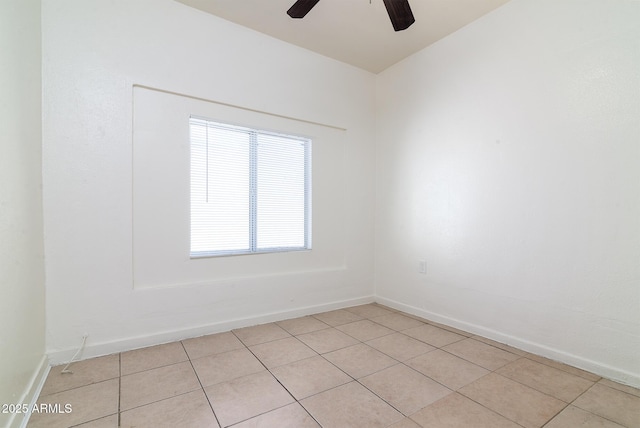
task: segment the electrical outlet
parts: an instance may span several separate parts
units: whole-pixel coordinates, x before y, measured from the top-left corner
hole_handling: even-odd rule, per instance
[[[422,260],[418,260],[418,273],[422,274],[426,274],[427,266],[426,261],[421,259]]]

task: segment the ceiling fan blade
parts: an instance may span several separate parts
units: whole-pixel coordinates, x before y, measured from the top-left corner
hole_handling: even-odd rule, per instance
[[[297,0],[291,7],[287,12],[288,15],[293,18],[302,18],[317,4],[319,0]]]
[[[392,24],[395,31],[401,31],[406,29],[414,23],[415,19],[409,4],[407,0],[383,0]]]

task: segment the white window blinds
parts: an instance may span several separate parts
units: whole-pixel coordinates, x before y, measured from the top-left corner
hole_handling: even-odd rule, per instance
[[[196,118],[190,118],[191,159],[191,256],[195,257],[311,249],[311,143],[309,139],[218,123]]]

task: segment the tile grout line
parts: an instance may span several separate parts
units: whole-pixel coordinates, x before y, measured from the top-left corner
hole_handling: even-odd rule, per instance
[[[163,398],[143,404],[138,405],[134,407],[128,408],[130,409],[126,409],[121,413],[124,413],[151,405],[159,403],[170,400],[174,398],[179,397],[193,393],[199,390],[197,389],[179,393],[175,395],[169,397]]]
[[[240,342],[244,347],[248,349],[250,345],[251,346],[254,346],[263,344],[267,343],[271,343],[280,340],[285,339],[288,337],[284,337],[268,340],[267,341],[248,345],[237,335],[235,331],[240,329],[238,329],[233,329],[228,331],[228,332],[233,334]],[[269,323],[264,324],[260,324],[253,326],[245,327],[241,328],[241,329],[254,327],[261,326],[269,324],[274,324],[276,325],[291,337],[295,337],[291,334],[285,329],[276,324],[278,323],[276,322],[271,322]]]
[[[397,359],[380,351],[357,338],[350,336],[359,342],[356,344],[350,345],[346,347],[330,351],[324,354],[318,354],[322,358],[337,369],[341,371],[353,380],[348,382],[328,389],[311,395],[309,397],[305,397],[305,399],[315,396],[340,387],[352,382],[355,382],[364,388],[390,407],[395,410],[401,415],[406,418],[410,419],[410,415],[406,415],[399,409],[378,394],[362,383],[359,379],[352,376],[345,372],[331,361],[324,357],[325,354],[343,349],[360,344],[366,346],[379,352],[397,362],[389,367],[384,368],[372,373],[362,377],[363,378],[372,375],[389,368],[399,365],[403,365],[409,369],[417,372],[436,383],[447,389],[453,393],[457,393],[455,391],[428,376],[421,373],[409,366],[404,362]],[[382,337],[397,333],[403,334],[399,331],[395,330],[387,335],[380,336],[378,337]],[[431,350],[419,355],[424,355],[428,353],[434,351]],[[341,331],[336,327],[338,326],[330,327],[335,329]],[[378,338],[374,338],[370,340],[374,340]],[[436,347],[435,349],[441,349]],[[377,325],[382,325],[381,323]],[[421,341],[420,341],[422,343],[426,343]],[[423,409],[417,410],[419,411]],[[397,422],[393,422],[393,424]]]
[[[631,397],[640,398],[640,396],[615,388],[612,387],[607,385],[601,384],[600,381],[596,381],[592,387],[595,386],[596,384],[600,384],[600,386],[604,387],[611,390],[618,392],[623,393]],[[591,388],[591,387],[589,388],[590,390]]]
[[[319,422],[307,410],[291,392],[271,371],[266,365],[242,340],[232,331],[232,334],[242,343],[246,350],[250,352],[260,363],[265,369],[276,381],[289,394],[296,404],[298,404],[317,424],[321,426]],[[287,332],[290,336],[290,337],[294,338],[304,345],[316,352],[317,356],[321,356],[316,351],[311,348],[295,336],[290,334],[287,330],[279,326],[281,328]],[[274,410],[282,408],[292,404],[292,403],[286,405],[278,407],[267,412],[262,413],[258,415],[255,415],[247,419],[248,420]],[[269,342],[263,342],[266,343],[270,343],[274,341]],[[242,420],[237,423],[243,422]],[[314,358],[314,356],[308,358]]]
[[[512,423],[521,427],[526,428],[525,426],[500,413],[497,411],[490,408],[470,397],[456,390],[456,391],[453,392],[472,402],[491,412],[492,413],[497,415],[507,420]],[[486,374],[480,378],[479,379],[486,376],[492,372]]]
[[[326,392],[340,387],[352,382],[355,382],[367,390],[378,398],[383,402],[388,405],[395,410],[404,417],[409,417],[382,397],[363,384],[356,378],[347,373],[331,361],[327,359],[324,355],[333,352],[353,346],[360,345],[367,346],[377,351],[383,353],[370,346],[364,342],[352,336],[349,337],[353,337],[359,343],[350,345],[327,352],[323,354],[317,354],[321,357],[327,362],[343,373],[351,379],[351,381],[345,383],[311,395],[304,398],[306,399]],[[406,366],[403,362],[396,359],[388,355],[386,355],[397,363],[389,367],[392,367],[396,366],[401,363],[410,369],[415,370],[410,367]],[[388,368],[388,367],[367,375],[368,376],[372,375]],[[330,328],[333,328],[340,331],[336,325]],[[398,332],[394,330],[394,332],[388,335]],[[300,405],[304,407],[301,402]],[[370,340],[377,339],[375,338]],[[387,335],[383,335],[382,337]]]
[[[596,416],[626,428],[633,428],[631,427],[627,427],[618,422],[614,421],[603,415],[597,414],[591,411],[578,406],[572,403],[576,401],[599,383],[599,381],[593,383],[593,385],[586,390],[573,400],[569,405],[588,413]],[[609,387],[605,385],[600,385],[607,388],[612,390],[617,391],[624,393],[633,397],[637,397],[635,395]]]
[[[441,350],[452,356],[456,357],[473,365],[488,371],[485,375],[481,376],[481,378],[491,373],[493,373],[506,379],[544,395],[557,400],[565,404],[562,408],[546,421],[543,426],[546,425],[569,406],[583,394],[593,387],[598,382],[590,380],[576,374],[534,360],[525,355],[520,355],[494,345],[473,338],[473,336],[465,336],[459,340],[446,344],[440,347],[434,345],[416,338],[406,335],[403,331],[408,329],[402,330],[395,330],[391,333],[380,336],[378,338],[390,335],[396,333],[402,334],[407,337],[428,345],[434,347],[435,349],[419,355],[424,355],[435,350]],[[505,376],[496,371],[505,366],[523,358],[528,359],[528,360],[562,372],[569,375],[592,382],[591,386],[577,397],[570,402],[565,401],[531,386]],[[489,369],[480,365],[461,356],[454,354],[443,348],[453,343],[457,343],[466,339],[470,339],[500,351],[516,356],[517,358],[508,362],[505,364],[495,369]],[[383,353],[397,362],[395,365],[400,364],[423,375],[429,379],[450,390],[452,393],[456,393],[474,402],[487,410],[508,420],[521,427],[522,425],[486,406],[455,390],[450,389],[449,387],[416,370],[409,366],[404,361],[400,361],[385,353],[376,349],[379,352]],[[404,416],[411,419],[410,415],[406,415],[390,403],[363,384],[357,379],[345,373],[355,381],[373,394],[387,404]],[[361,344],[372,347],[365,342],[339,329],[338,327],[351,323],[347,323],[330,327],[348,335],[356,340]],[[342,384],[324,391],[311,395],[311,397],[341,386],[345,384]],[[321,356],[328,362],[340,370],[343,371],[330,361],[325,358],[323,354],[318,354]],[[365,319],[387,328],[391,328],[378,323],[371,319],[365,317]],[[449,330],[427,323],[424,324],[447,331]],[[375,341],[376,338],[370,339]],[[355,344],[347,346],[355,346]],[[460,334],[455,332],[451,333]],[[358,322],[357,320],[352,322]],[[344,349],[347,347],[338,349]],[[626,394],[634,396],[628,393]],[[586,411],[592,414],[594,413]],[[378,373],[375,372],[371,374]]]
[[[530,353],[522,356],[522,357],[546,366],[580,378],[592,382],[596,383],[605,378],[595,374],[579,368],[557,361],[555,361],[543,356]],[[543,361],[539,361],[531,357],[536,357],[544,359],[554,363],[581,371],[599,378],[595,381],[584,376],[580,374],[573,373],[570,371],[563,368],[557,367],[553,365]]]
[[[208,395],[207,395],[201,380],[194,366],[190,356],[187,351],[184,345],[183,341],[179,341],[182,348],[187,356],[190,365],[195,375],[201,390],[210,408],[219,427],[222,427],[216,413],[210,400]],[[186,393],[193,392],[190,391]]]
[[[483,342],[476,340],[475,341],[486,345],[510,354],[515,355],[518,357],[517,359],[510,361],[504,365],[493,370],[487,368],[479,365],[460,356],[454,354],[442,348],[453,343],[457,343],[467,339],[472,339],[472,337],[465,337],[459,340],[446,344],[441,347],[438,347],[434,345],[416,338],[407,335],[402,332],[409,329],[405,329],[403,330],[395,330],[394,332],[416,340],[420,342],[436,348],[418,356],[425,355],[436,350],[441,350],[453,356],[461,359],[467,362],[476,366],[484,369],[488,371],[487,373],[474,381],[474,382],[488,375],[489,374],[494,373],[506,379],[511,380],[535,391],[556,399],[566,404],[566,405],[545,423],[545,425],[549,422],[554,418],[568,406],[571,404],[538,390],[528,385],[526,385],[495,372],[505,366],[513,362],[526,357],[515,354],[511,352]],[[523,426],[516,422],[512,420],[506,416],[499,413],[494,410],[487,407],[481,403],[479,403],[467,396],[461,393],[456,390],[454,390],[423,373],[422,373],[408,365],[404,361],[400,361],[388,355],[391,358],[397,361],[401,364],[408,368],[417,372],[431,380],[448,389],[453,393],[457,393],[462,396],[472,401],[481,406],[489,411],[502,417],[516,424],[516,425]],[[398,409],[390,403],[389,403],[365,385],[361,383],[358,379],[353,379],[357,382],[393,408],[410,419],[410,415],[405,415]],[[432,326],[436,328],[442,328],[437,326],[432,325]],[[361,341],[360,343],[364,344],[368,346],[366,343]],[[427,325],[431,325],[428,323],[424,323]],[[449,330],[443,329],[441,329],[447,331]],[[380,371],[373,373],[374,374]],[[413,414],[418,413],[414,412]],[[413,358],[417,358],[417,356]],[[417,410],[419,411],[423,409]]]
[[[562,408],[546,421],[541,427],[542,428],[552,421],[556,417],[570,406],[573,406],[593,415],[601,417],[608,420],[608,419],[589,411],[574,405],[573,404],[577,399],[591,389],[597,382],[590,381],[594,383],[570,402],[565,401],[531,386],[523,383],[515,379],[512,379],[497,372],[501,367],[486,374],[476,380],[481,379],[490,374],[494,374],[508,380],[530,389],[541,394],[559,401],[565,404]],[[470,397],[457,391],[456,392],[468,399],[489,410],[519,425],[520,424],[506,416],[490,408]],[[517,361],[522,358],[526,358],[525,356],[521,356]],[[572,376],[579,377],[576,374]],[[546,366],[552,368],[551,366]]]
[[[482,407],[487,410],[515,424],[524,428],[524,426],[516,421],[513,420],[509,417],[501,413],[496,410],[490,408],[471,397],[457,390],[454,392],[471,401]],[[469,385],[495,372],[496,371],[488,371],[490,372],[484,375],[472,382],[466,385],[465,386]],[[556,415],[552,416],[545,424],[552,420]],[[460,389],[464,388],[463,385]],[[563,408],[561,411],[565,409]]]
[[[363,378],[375,374],[392,367],[396,366],[400,364],[411,370],[415,371],[421,375],[422,375],[434,382],[451,391],[451,393],[455,393],[456,391],[443,384],[432,378],[420,372],[406,364],[406,361],[402,361],[375,348],[363,341],[357,338],[349,335],[360,342],[358,344],[366,346],[379,352],[397,362],[396,364],[379,370],[362,377]],[[397,333],[409,338],[433,347],[435,348],[419,355],[415,356],[414,358],[427,354],[441,348],[439,348],[426,342],[424,342],[419,339],[414,338],[401,332],[409,329],[400,330],[396,330],[376,322],[370,318],[364,318],[376,324],[392,330],[392,332],[369,340],[374,340],[391,335]],[[401,411],[382,397],[381,397],[374,391],[369,388],[365,385],[358,379],[349,375],[346,371],[345,373],[349,376],[356,382],[363,387],[373,394],[381,400],[397,411],[402,415],[409,418],[409,415],[406,415]],[[324,354],[320,354],[323,358],[335,367],[342,371],[342,370],[330,361],[325,358]],[[340,348],[329,352],[333,352],[341,349],[345,349],[351,346],[355,346],[356,344],[350,345],[344,348]],[[339,331],[338,326],[334,326],[333,328]],[[336,388],[343,385],[340,385],[330,389]],[[315,394],[314,395],[320,394],[322,392]],[[340,325],[346,325],[345,323]],[[344,333],[348,335],[348,333],[342,332]],[[463,338],[459,340],[464,340]],[[398,314],[398,312],[395,313]],[[415,328],[411,327],[409,328]]]
[[[597,382],[590,381],[594,383],[588,388],[577,396],[577,397],[570,401],[566,401],[562,399],[552,395],[549,393],[540,390],[535,387],[526,384],[517,379],[513,379],[500,373],[497,373],[497,371],[509,364],[505,364],[505,365],[491,372],[506,379],[533,390],[542,394],[560,401],[569,405],[570,405],[582,395],[593,387]],[[520,359],[512,361],[514,362]],[[523,358],[527,357],[520,357]]]
[[[438,348],[452,355],[490,371],[479,378],[468,384],[463,386],[454,392],[472,401],[486,409],[512,422],[517,425],[522,426],[521,424],[496,410],[492,409],[461,392],[459,390],[491,374],[494,374],[508,380],[516,383],[522,386],[544,395],[557,400],[565,404],[560,410],[545,422],[543,426],[550,422],[552,420],[561,412],[569,406],[570,404],[558,398],[515,380],[496,372],[501,368],[524,357],[519,355],[519,358],[493,370],[485,368],[454,354],[452,354],[443,349]]]
[[[343,325],[350,324],[347,323],[336,326],[329,326],[329,328],[333,329],[347,335],[357,341],[358,343],[349,345],[330,351],[323,354],[316,351],[315,349],[311,348],[314,352],[326,362],[338,370],[346,375],[351,380],[342,384],[333,387],[316,393],[303,398],[303,399],[307,399],[314,396],[327,392],[353,382],[357,383],[363,387],[399,413],[403,416],[408,417],[397,408],[361,383],[359,380],[345,372],[339,367],[324,357],[325,354],[347,348],[359,344],[363,344],[368,347],[364,342],[352,336],[348,335],[348,333],[343,332],[336,327]],[[276,380],[291,396],[295,401],[297,403],[315,420],[318,425],[322,426],[319,421],[317,421],[313,415],[311,415],[304,405],[289,391],[262,361],[247,347],[247,348],[254,356]],[[291,335],[295,338],[307,346],[304,342],[297,338],[297,336]],[[398,364],[404,364],[390,356],[388,356],[398,362]],[[315,358],[316,356],[306,358],[306,359]],[[323,322],[325,321],[319,320]]]

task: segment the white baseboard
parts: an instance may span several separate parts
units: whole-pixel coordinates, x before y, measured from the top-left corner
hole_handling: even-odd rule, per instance
[[[475,324],[469,323],[408,305],[389,299],[377,296],[375,300],[376,302],[404,312],[471,333],[538,355],[582,369],[608,379],[640,389],[640,375],[585,358],[557,349],[509,335]]]
[[[170,342],[216,333],[229,331],[233,329],[277,321],[358,305],[374,302],[374,296],[367,296],[324,304],[298,308],[285,311],[262,314],[254,317],[230,320],[206,325],[190,327],[143,336],[125,338],[114,341],[97,343],[92,343],[90,337],[81,354],[77,359],[81,360]],[[76,352],[78,348],[59,350],[48,350],[49,363],[53,366],[67,363]]]
[[[16,403],[29,404],[29,409],[33,408],[38,398],[49,372],[50,368],[46,355],[43,355],[38,365],[34,371],[24,392],[21,397]],[[27,424],[31,413],[13,413],[10,418],[7,425],[8,428],[25,428]]]
[[[633,373],[538,343],[533,342],[478,325],[453,318],[382,297],[372,295],[358,298],[264,314],[254,317],[231,320],[205,325],[157,333],[152,335],[126,338],[114,341],[97,343],[88,342],[79,359],[86,359],[199,336],[228,331],[234,329],[318,313],[367,303],[376,302],[407,313],[491,339],[504,344],[585,370],[611,380],[635,387],[640,389],[640,375]],[[49,369],[49,365],[44,358],[42,365],[33,379],[29,392],[25,394],[25,399],[30,398],[36,399],[42,386],[39,382],[43,382]],[[52,366],[67,363],[76,352],[78,348],[48,351],[48,361]],[[10,421],[9,428],[18,427]]]

